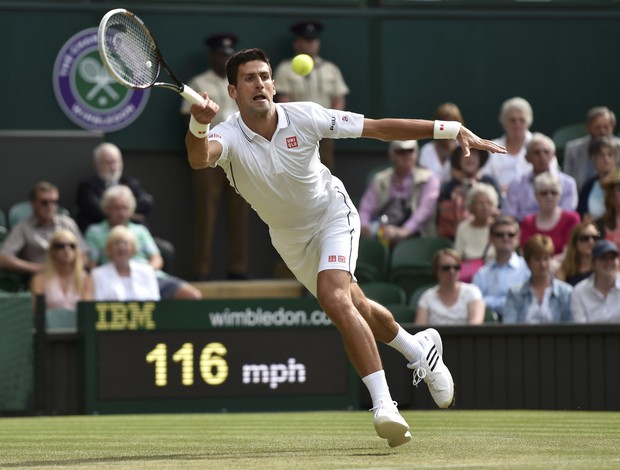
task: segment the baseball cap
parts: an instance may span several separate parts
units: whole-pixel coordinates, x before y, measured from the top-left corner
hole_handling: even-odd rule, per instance
[[[618,255],[618,246],[614,243],[608,240],[598,240],[595,244],[592,250],[592,255],[594,259],[601,258],[604,254],[612,252]]]
[[[418,148],[418,144],[417,140],[408,140],[404,141],[392,141],[389,146],[389,152],[405,149],[412,150],[410,149],[417,150]]]
[[[235,34],[229,33],[218,33],[209,36],[205,38],[204,42],[213,52],[222,54],[227,55],[233,55],[235,51],[234,47],[238,42],[238,38]]]
[[[319,37],[320,33],[324,28],[324,26],[321,22],[313,20],[307,20],[296,23],[291,26],[291,30],[295,35],[305,39],[315,39]]]

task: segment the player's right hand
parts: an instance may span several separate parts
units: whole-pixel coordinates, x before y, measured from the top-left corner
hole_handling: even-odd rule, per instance
[[[193,104],[190,107],[190,112],[194,117],[194,119],[200,123],[205,124],[210,124],[220,108],[218,104],[209,98],[207,92],[201,92],[199,93],[205,100],[201,105]]]

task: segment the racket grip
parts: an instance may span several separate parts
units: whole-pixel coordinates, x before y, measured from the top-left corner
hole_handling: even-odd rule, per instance
[[[203,97],[199,95],[199,94],[187,85],[183,84],[183,89],[180,93],[183,98],[193,104],[201,105],[205,101]]]

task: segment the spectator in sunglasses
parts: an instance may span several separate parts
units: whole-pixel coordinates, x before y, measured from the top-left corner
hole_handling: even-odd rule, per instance
[[[551,273],[551,268],[554,252],[553,241],[548,235],[535,234],[524,244],[524,257],[531,273],[530,279],[522,284],[514,286],[509,289],[503,315],[503,323],[523,323],[536,324],[572,321],[571,305],[572,286],[553,277]]]
[[[422,294],[418,304],[415,322],[416,325],[452,325],[479,324],[483,323],[485,314],[485,305],[479,288],[472,284],[459,281],[459,274],[461,267],[461,258],[455,250],[447,248],[437,251],[432,262],[432,269],[438,281],[438,285],[429,289]]]
[[[65,229],[61,229],[52,235],[47,253],[47,261],[44,270],[39,272],[32,277],[30,288],[34,298],[39,295],[45,295],[46,310],[59,308],[68,310],[77,311],[77,302],[81,300],[92,300],[92,283],[89,274],[85,271],[82,254],[77,238],[73,232]]]
[[[589,276],[592,272],[592,249],[596,241],[600,240],[600,234],[596,226],[593,222],[585,221],[573,228],[562,262],[556,273],[557,278],[564,281],[573,286]]]
[[[503,215],[497,218],[490,227],[490,242],[495,252],[495,259],[487,263],[477,271],[472,281],[482,292],[485,305],[495,311],[501,320],[508,290],[511,286],[523,283],[530,277],[530,272],[525,261],[516,251],[519,246],[519,223],[512,217]]]
[[[11,228],[0,249],[0,268],[30,276],[45,269],[47,254],[53,234],[60,229],[65,229],[73,233],[83,256],[87,253],[86,244],[75,221],[68,215],[58,213],[59,201],[59,191],[56,186],[48,182],[43,181],[36,184],[29,193],[29,198],[32,208],[32,215],[24,219]]]

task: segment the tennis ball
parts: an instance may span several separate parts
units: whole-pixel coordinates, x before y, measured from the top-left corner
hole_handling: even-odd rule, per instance
[[[299,54],[292,59],[292,68],[295,73],[301,76],[305,76],[309,74],[313,70],[314,64],[312,57],[306,54]]]

